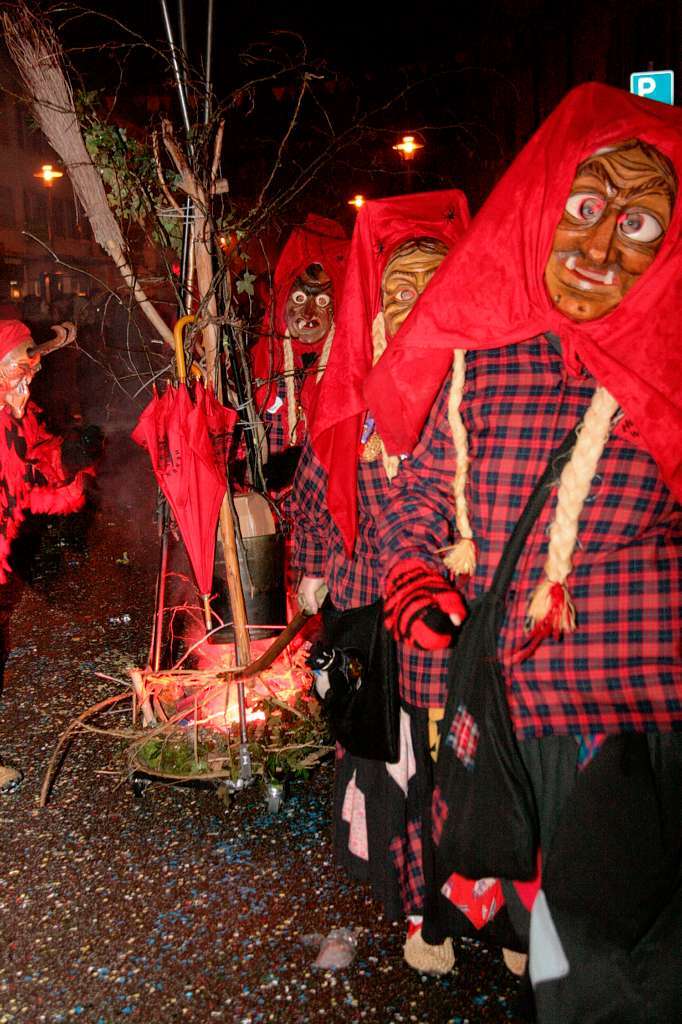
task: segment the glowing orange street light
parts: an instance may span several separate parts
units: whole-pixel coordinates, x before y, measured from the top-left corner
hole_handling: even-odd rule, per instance
[[[49,244],[52,248],[53,242],[53,217],[52,186],[55,181],[63,177],[63,172],[54,169],[53,165],[49,164],[44,164],[39,172],[34,173],[34,177],[41,179],[44,185],[48,189],[47,204],[47,217],[48,239]]]
[[[348,200],[348,205],[354,206],[358,211],[365,203],[365,197],[361,194],[356,194],[352,199]]]
[[[423,143],[417,141],[413,135],[404,135],[401,142],[394,145],[392,148],[400,153],[404,160],[408,161],[413,159],[416,151],[422,148],[424,148]]]
[[[41,179],[46,187],[50,188],[55,180],[63,177],[63,172],[54,169],[52,164],[46,164],[42,166],[40,171],[35,173],[34,176]]]

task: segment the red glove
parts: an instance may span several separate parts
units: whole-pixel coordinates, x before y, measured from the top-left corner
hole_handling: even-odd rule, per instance
[[[390,571],[386,580],[386,594],[384,604],[386,626],[397,640],[424,650],[438,650],[450,647],[457,633],[457,629],[450,616],[455,615],[461,624],[466,615],[466,609],[460,594],[448,584],[439,573],[415,558],[397,563]]]

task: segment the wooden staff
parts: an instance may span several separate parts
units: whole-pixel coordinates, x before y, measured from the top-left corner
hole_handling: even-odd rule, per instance
[[[226,493],[221,506],[219,523],[221,539],[223,545],[228,593],[231,607],[238,666],[247,667],[251,661],[250,645],[244,596],[238,560],[235,526],[229,497]]]

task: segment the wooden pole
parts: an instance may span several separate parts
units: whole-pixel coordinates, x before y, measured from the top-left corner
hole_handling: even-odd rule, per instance
[[[238,666],[247,667],[251,661],[250,645],[244,596],[239,567],[236,541],[235,526],[227,493],[221,505],[219,525],[225,561],[227,587],[231,607]]]
[[[239,666],[246,668],[250,661],[250,644],[243,590],[239,568],[234,519],[227,493],[220,509],[220,530],[226,569],[226,579],[231,608],[237,660]],[[240,780],[247,784],[252,778],[252,772],[247,733],[244,678],[237,676],[236,682],[240,736]]]

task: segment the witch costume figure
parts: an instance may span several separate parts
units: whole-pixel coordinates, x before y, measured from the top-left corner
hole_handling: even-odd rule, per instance
[[[426,936],[437,942],[447,929],[443,907],[453,895],[463,914],[475,916],[475,902],[458,896],[473,879],[502,879],[501,890],[521,943],[526,942],[538,1020],[546,1024],[666,1024],[682,1016],[679,952],[682,938],[682,508],[682,337],[682,209],[677,194],[682,162],[681,111],[592,83],[571,91],[511,166],[366,384],[365,393],[388,451],[415,450],[401,468],[381,530],[388,625],[401,640],[426,646],[414,627],[414,587],[432,596],[428,613],[442,643],[451,643],[452,623],[439,597],[444,585],[462,596],[477,630],[483,602],[493,597],[495,631],[485,634],[487,669],[474,679],[459,654],[464,646],[475,660],[466,618],[453,655],[432,810]]]
[[[269,457],[294,449],[297,457],[306,435],[306,417],[323,374],[334,334],[334,311],[340,301],[349,244],[342,227],[335,221],[309,213],[303,225],[294,228],[279,257],[274,275],[272,304],[266,315],[261,335],[251,353],[253,375],[257,388],[257,407],[266,431]]]
[[[38,407],[29,399],[30,382],[41,367],[41,346],[36,346],[26,325],[16,320],[0,320],[0,584],[7,584],[11,573],[10,558],[12,544],[28,511],[37,514],[65,514],[78,510],[84,503],[84,470],[70,478],[62,463],[60,439],[49,434],[41,422]],[[20,784],[22,773],[16,769],[0,764],[0,794],[11,792]],[[62,327],[54,329],[61,335],[60,341],[45,343],[44,350],[52,350],[65,342],[68,332]],[[7,626],[5,609],[0,624],[3,634]],[[4,635],[0,657],[4,668]]]
[[[327,583],[330,603],[322,609],[327,635],[336,628],[337,618],[373,604],[380,595],[381,551],[378,540],[379,522],[399,468],[400,458],[388,457],[362,394],[362,384],[441,265],[446,253],[463,236],[469,220],[465,195],[455,189],[368,202],[358,213],[336,333],[312,419],[310,444],[305,446],[294,484],[295,530],[293,564],[303,575],[298,595],[307,608],[315,612],[320,584]],[[428,948],[421,938],[420,925],[424,892],[420,852],[420,832],[424,801],[429,797],[432,762],[429,748],[434,714],[442,710],[447,657],[403,648],[397,652],[400,696],[399,751],[396,763],[355,756],[338,745],[335,779],[335,857],[355,879],[370,882],[389,919],[409,915],[411,923],[404,954],[413,966],[439,974],[451,969],[453,960],[451,940]]]

